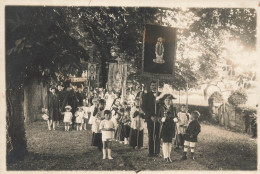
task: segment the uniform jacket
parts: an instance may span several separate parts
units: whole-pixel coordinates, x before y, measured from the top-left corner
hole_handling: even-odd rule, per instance
[[[197,137],[201,130],[199,122],[196,120],[194,120],[190,122],[186,131],[185,140],[192,142],[197,142]]]

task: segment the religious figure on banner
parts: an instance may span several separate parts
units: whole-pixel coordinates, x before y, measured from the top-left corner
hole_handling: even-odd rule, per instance
[[[144,40],[143,47],[142,72],[146,75],[151,75],[153,74],[162,75],[162,77],[166,77],[166,76],[171,78],[174,74],[174,66],[176,55],[176,46],[177,38],[176,33],[177,29],[175,28],[163,26],[147,24],[145,26],[144,35],[143,42]]]
[[[121,75],[120,71],[116,71],[114,78],[113,82],[114,80],[114,89],[116,92],[120,92],[120,91],[122,87],[122,73]]]
[[[153,59],[153,62],[160,64],[166,63],[165,62],[163,58],[164,52],[163,39],[162,37],[158,37],[157,42],[155,46],[155,51],[156,59]]]

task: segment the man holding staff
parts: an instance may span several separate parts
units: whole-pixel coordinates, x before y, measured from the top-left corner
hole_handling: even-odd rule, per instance
[[[145,115],[145,119],[147,123],[148,134],[149,142],[149,153],[148,155],[149,157],[158,156],[160,151],[160,136],[159,138],[160,125],[156,111],[156,108],[159,108],[155,105],[156,103],[156,96],[158,96],[158,89],[157,91],[158,86],[156,82],[157,81],[151,81],[150,86],[150,91],[146,94],[144,95],[142,105],[142,110],[144,111]]]

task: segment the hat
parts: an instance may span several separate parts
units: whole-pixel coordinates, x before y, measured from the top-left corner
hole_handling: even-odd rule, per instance
[[[164,94],[164,95],[160,100],[164,101],[166,99],[171,99],[169,100],[177,99],[171,94]]]
[[[70,109],[71,111],[72,107],[69,105],[68,105],[64,107],[66,108],[64,109]]]

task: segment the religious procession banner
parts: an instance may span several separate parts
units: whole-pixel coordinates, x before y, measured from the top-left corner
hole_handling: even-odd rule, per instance
[[[108,81],[107,84],[109,86],[107,86],[109,90],[113,90],[116,93],[121,93],[122,99],[125,95],[126,93],[126,89],[127,71],[127,64],[111,63],[109,63]]]
[[[177,42],[176,33],[176,28],[154,25],[147,24],[145,27],[143,42],[143,59],[142,70],[143,74],[156,74],[165,76],[166,75],[173,76],[174,74],[174,65],[176,57],[176,40]]]
[[[87,73],[89,81],[90,80],[95,80],[96,78],[96,64],[92,63],[88,63],[88,73]]]

